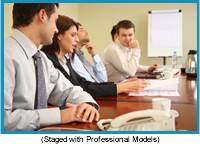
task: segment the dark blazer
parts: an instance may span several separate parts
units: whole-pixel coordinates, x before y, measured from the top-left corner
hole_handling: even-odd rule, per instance
[[[65,57],[65,58],[67,61],[67,65],[70,71],[70,75],[68,75],[68,74],[59,62],[57,56],[54,54],[47,54],[46,52],[47,57],[51,60],[55,68],[57,68],[60,72],[64,73],[63,74],[73,85],[80,86],[82,87],[84,91],[88,92],[91,96],[95,97],[102,96],[117,96],[117,88],[116,84],[110,82],[106,82],[98,83],[88,81],[75,72],[71,65],[70,60]]]

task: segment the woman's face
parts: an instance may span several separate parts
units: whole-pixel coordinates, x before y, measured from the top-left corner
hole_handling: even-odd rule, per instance
[[[71,26],[69,29],[64,32],[64,34],[60,34],[59,33],[58,38],[60,49],[60,51],[66,54],[67,53],[73,53],[73,48],[74,50],[76,46],[79,41],[77,34],[77,28],[75,26]]]

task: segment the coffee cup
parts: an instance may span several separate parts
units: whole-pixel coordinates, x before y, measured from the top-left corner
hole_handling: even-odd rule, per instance
[[[164,111],[169,112],[171,108],[171,100],[166,98],[156,98],[152,99],[152,109],[155,110],[160,110]]]
[[[164,71],[172,71],[172,68],[164,68]]]
[[[165,80],[166,79],[172,79],[173,77],[173,71],[164,71]]]

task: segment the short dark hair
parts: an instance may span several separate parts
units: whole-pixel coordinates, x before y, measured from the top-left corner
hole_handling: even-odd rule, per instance
[[[133,28],[133,29],[135,33],[135,25],[129,20],[122,20],[121,22],[120,20],[116,26],[116,30],[118,35],[119,35],[119,29],[122,28],[126,29]]]
[[[114,41],[114,36],[116,33],[116,25],[114,25],[110,33],[113,41]]]
[[[32,22],[35,15],[42,9],[44,9],[46,12],[49,19],[54,11],[55,13],[55,4],[58,9],[59,5],[58,3],[14,3],[13,8],[12,15],[13,13],[13,26],[11,27],[15,28],[23,26],[27,26]]]
[[[53,39],[53,43],[50,45],[46,45],[41,48],[41,49],[44,53],[55,54],[57,51],[59,55],[60,52],[60,47],[58,41],[58,36],[59,34],[63,34],[69,29],[70,29],[71,26],[76,26],[76,27],[78,31],[78,26],[76,22],[72,19],[66,16],[60,15],[58,15],[58,19],[56,23],[57,28],[59,32],[54,35]]]

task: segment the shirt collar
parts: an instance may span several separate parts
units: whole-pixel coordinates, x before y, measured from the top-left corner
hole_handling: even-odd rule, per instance
[[[63,58],[59,55],[58,54],[57,52],[55,53],[59,61],[62,65],[66,65],[67,63],[66,59],[63,57]]]
[[[118,39],[118,37],[115,41],[115,43],[119,45],[122,50],[126,53],[130,53],[132,50],[132,48],[128,48],[122,45]]]
[[[28,59],[32,58],[32,56],[36,53],[38,49],[32,41],[25,35],[20,31],[18,29],[14,29],[13,32],[14,33],[10,36],[13,38],[17,41],[24,51]]]
[[[84,55],[84,52],[75,48],[75,52],[77,55],[81,55],[80,54]]]

